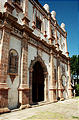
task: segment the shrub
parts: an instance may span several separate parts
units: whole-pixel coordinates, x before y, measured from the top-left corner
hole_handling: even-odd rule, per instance
[[[78,84],[76,85],[75,86],[76,96],[79,96],[79,84]]]

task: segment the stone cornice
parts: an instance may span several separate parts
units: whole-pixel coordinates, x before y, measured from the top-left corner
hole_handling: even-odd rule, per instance
[[[32,33],[34,31],[30,28],[28,27],[30,26],[24,25],[23,24],[22,29],[23,31],[28,32],[28,34]]]
[[[47,15],[49,14],[47,12],[40,3],[33,0],[29,0],[34,6],[34,7],[38,9],[41,13],[42,14],[47,18],[49,17]]]
[[[12,23],[17,22],[18,19],[12,15],[6,12],[4,12],[2,16],[2,18],[5,20],[6,19],[8,23],[10,21]]]
[[[13,2],[13,6],[14,5],[16,10],[19,12],[23,12],[23,10],[20,5],[16,2]]]
[[[8,83],[0,83],[0,90],[8,90],[9,88],[7,84]]]
[[[6,11],[12,13],[12,12],[14,9],[14,8],[9,2],[5,2],[4,8],[5,6]]]
[[[11,26],[5,23],[6,24],[2,25],[2,29],[5,29],[6,32],[11,33],[12,29]]]
[[[24,16],[23,20],[22,18],[23,23],[29,25],[30,20],[25,16]]]
[[[24,90],[29,90],[29,88],[27,84],[20,84],[19,88],[18,89],[19,91]]]
[[[48,44],[46,44],[48,43],[43,40],[39,40],[41,39],[38,37],[33,36],[29,36],[30,38],[28,41],[28,43],[37,48],[38,49],[39,49],[47,53],[48,55],[49,53],[49,49],[50,45]]]

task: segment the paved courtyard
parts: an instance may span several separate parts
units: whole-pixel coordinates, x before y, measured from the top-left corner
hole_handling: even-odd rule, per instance
[[[8,113],[0,115],[0,120],[79,120],[79,98],[74,98],[76,99],[71,99],[63,101],[60,101],[56,103],[53,103],[41,106],[30,108],[29,108],[22,110]]]

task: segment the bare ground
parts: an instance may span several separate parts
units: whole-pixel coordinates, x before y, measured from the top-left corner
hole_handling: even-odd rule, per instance
[[[75,99],[77,98],[73,99],[69,99],[64,101],[60,101],[56,103],[46,104],[48,105],[39,106],[31,108],[26,109],[19,111],[17,111],[13,112],[0,115],[0,120],[79,120],[79,98]]]

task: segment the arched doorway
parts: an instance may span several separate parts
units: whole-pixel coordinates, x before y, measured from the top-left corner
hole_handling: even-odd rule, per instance
[[[33,102],[37,102],[44,101],[44,72],[42,67],[40,63],[40,62],[37,61],[33,67],[33,71],[32,75],[33,73],[32,78],[32,100]]]
[[[30,90],[29,93],[30,91],[29,98],[29,103],[32,104],[42,101],[48,101],[48,75],[47,68],[44,62],[40,56],[38,56],[33,59],[35,60],[32,60],[29,68],[29,86]]]

